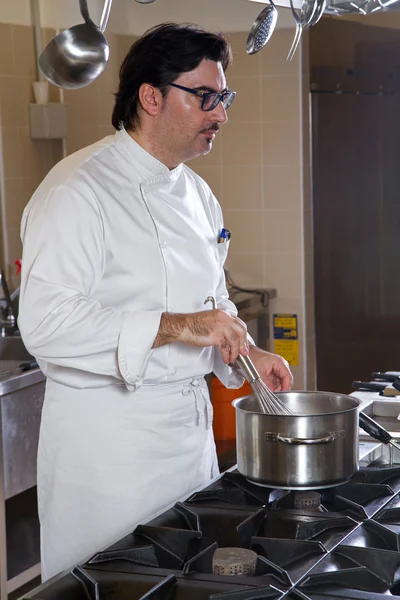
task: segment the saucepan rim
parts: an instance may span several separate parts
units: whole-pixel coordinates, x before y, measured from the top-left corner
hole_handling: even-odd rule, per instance
[[[255,394],[245,395],[232,401],[232,405],[235,409],[246,413],[258,415],[266,418],[283,419],[281,418],[289,419],[307,417],[319,417],[342,414],[348,413],[358,409],[362,402],[357,398],[344,394],[335,392],[317,391],[296,390],[294,391],[276,392],[277,396],[283,395],[306,394],[312,396],[320,395],[325,396],[340,396],[353,401],[355,406],[344,409],[331,412],[315,413],[305,413],[290,415],[282,415],[268,414],[261,412],[256,412],[252,410],[248,410],[239,406],[240,401],[250,398],[254,398]]]

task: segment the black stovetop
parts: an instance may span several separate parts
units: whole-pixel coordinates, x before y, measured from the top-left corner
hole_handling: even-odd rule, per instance
[[[36,600],[250,600],[265,598],[296,600],[331,600],[336,599],[383,600],[389,597],[400,599],[400,466],[381,465],[360,469],[347,484],[316,492],[295,495],[291,492],[262,487],[251,483],[235,471],[226,473],[214,483],[145,524],[137,526],[134,531],[106,550],[95,555],[86,563],[78,566],[70,573],[43,585],[27,597]],[[217,547],[237,547],[251,549],[258,555],[255,576],[213,575],[212,558]]]

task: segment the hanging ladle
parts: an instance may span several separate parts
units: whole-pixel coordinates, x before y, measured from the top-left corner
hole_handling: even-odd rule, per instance
[[[105,0],[101,22],[99,27],[91,20],[88,9],[87,0],[79,0],[80,12],[85,22],[70,28],[60,33],[46,46],[39,59],[39,67],[44,76],[53,84],[64,89],[78,89],[86,86],[93,82],[105,69],[109,56],[109,46],[103,33],[106,27],[111,7],[112,0]]]
[[[291,61],[294,56],[301,39],[303,29],[310,27],[318,7],[319,0],[302,0],[301,10],[298,15],[296,11],[293,0],[290,0],[290,5],[296,25],[296,29],[294,39],[286,60]]]

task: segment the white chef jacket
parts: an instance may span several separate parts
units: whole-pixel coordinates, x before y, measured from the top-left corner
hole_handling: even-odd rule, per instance
[[[64,159],[50,171],[24,210],[21,228],[23,247],[19,325],[26,347],[36,358],[47,379],[38,453],[38,490],[41,525],[43,579],[47,579],[99,549],[149,515],[207,481],[217,473],[214,443],[212,437],[212,410],[203,376],[212,371],[229,387],[240,387],[244,379],[224,363],[216,348],[198,348],[176,343],[152,349],[163,311],[187,313],[211,309],[203,303],[207,296],[214,296],[218,307],[236,315],[236,307],[229,301],[223,271],[228,245],[217,241],[223,225],[221,209],[207,184],[183,163],[171,171],[142,148],[123,130]]]

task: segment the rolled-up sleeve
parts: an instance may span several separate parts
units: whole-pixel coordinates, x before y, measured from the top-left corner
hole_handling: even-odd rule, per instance
[[[23,247],[20,302],[18,324],[26,349],[41,362],[122,380],[130,390],[140,384],[152,351],[152,346],[158,331],[161,315],[160,311],[121,311],[111,306],[103,306],[91,297],[103,276],[106,256],[102,216],[95,198],[68,185],[52,188],[47,197],[31,201],[24,212],[21,231]]]

